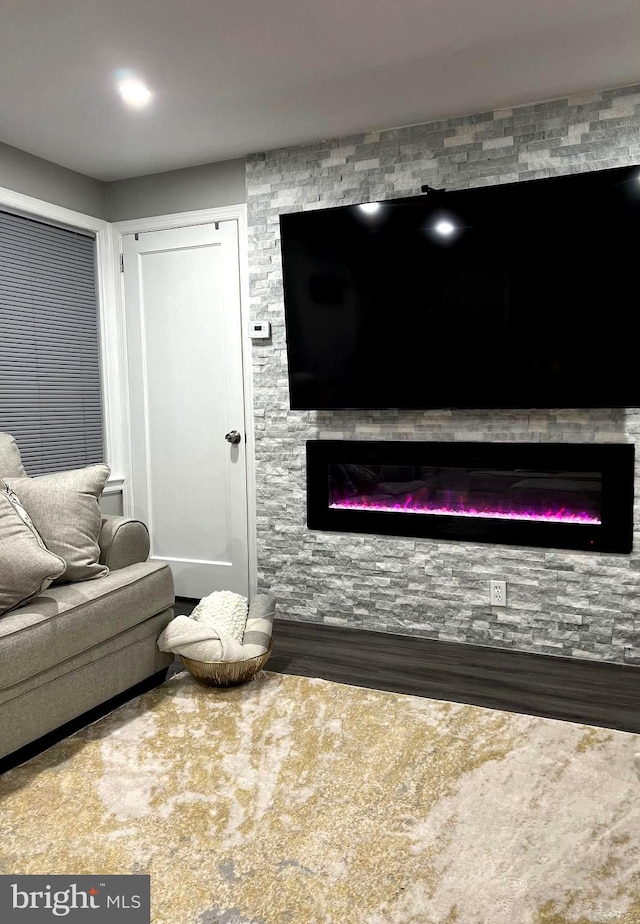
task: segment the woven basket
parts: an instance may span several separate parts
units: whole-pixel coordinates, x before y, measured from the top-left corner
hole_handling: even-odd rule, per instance
[[[241,684],[250,680],[265,666],[272,652],[273,643],[270,639],[268,650],[263,654],[256,657],[238,661],[224,661],[210,662],[195,660],[180,656],[182,663],[195,679],[208,686],[225,687]]]

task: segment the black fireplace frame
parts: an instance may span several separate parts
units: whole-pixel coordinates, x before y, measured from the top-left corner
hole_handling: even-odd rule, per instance
[[[380,440],[309,440],[306,444],[307,479],[307,527],[315,530],[451,540],[600,552],[631,553],[633,544],[633,517],[635,448],[633,444],[613,443],[447,442]],[[456,466],[493,469],[531,469],[582,472],[598,471],[602,474],[601,524],[563,523],[423,514],[415,516],[385,511],[333,508],[329,506],[328,468],[330,464]]]

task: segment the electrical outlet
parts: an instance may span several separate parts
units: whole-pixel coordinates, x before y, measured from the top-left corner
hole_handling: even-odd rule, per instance
[[[497,581],[490,581],[490,602],[492,606],[506,606],[506,581]]]

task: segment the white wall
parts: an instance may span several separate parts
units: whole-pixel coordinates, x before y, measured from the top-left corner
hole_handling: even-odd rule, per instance
[[[242,204],[246,202],[245,171],[245,159],[238,159],[106,183],[108,203],[108,217],[111,222],[119,221]]]
[[[48,161],[0,142],[0,186],[46,202],[88,215],[103,219],[107,217],[107,208],[106,185],[100,181]]]

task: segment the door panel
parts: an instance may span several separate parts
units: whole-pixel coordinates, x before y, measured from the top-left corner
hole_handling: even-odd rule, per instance
[[[225,589],[248,595],[246,469],[237,226],[234,220],[214,224],[125,236],[125,284],[132,419],[133,487],[134,512],[150,526],[151,556],[171,563],[177,595],[198,599],[214,590]],[[241,433],[241,443],[232,446],[224,435],[233,428]]]

